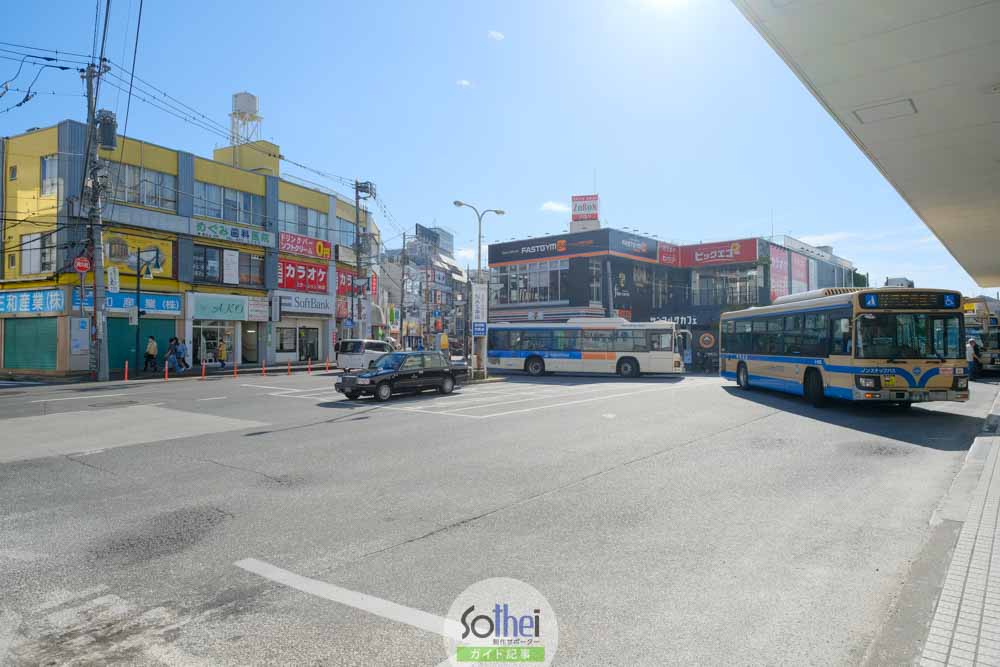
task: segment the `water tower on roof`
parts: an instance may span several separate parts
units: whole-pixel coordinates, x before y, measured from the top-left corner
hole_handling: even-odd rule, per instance
[[[259,114],[259,104],[257,96],[247,92],[240,92],[232,95],[231,130],[230,145],[235,146],[260,139],[260,125],[262,118]]]

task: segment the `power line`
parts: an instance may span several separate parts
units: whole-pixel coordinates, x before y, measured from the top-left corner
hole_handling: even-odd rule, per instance
[[[127,131],[130,112],[130,106],[133,93],[133,88],[134,76],[140,32],[143,6],[143,0],[140,0],[137,21],[129,85],[128,94],[126,105],[125,117],[122,136],[123,138],[119,156],[118,173],[120,174],[122,165],[125,155],[125,145],[128,139]]]
[[[59,54],[64,54],[91,60],[93,57],[85,54],[64,50],[51,49],[26,45],[8,42],[4,41],[0,41],[0,45],[23,49]],[[97,21],[95,15],[95,32],[96,34]],[[98,7],[100,0],[97,0]],[[95,48],[96,46],[96,39],[95,41]]]

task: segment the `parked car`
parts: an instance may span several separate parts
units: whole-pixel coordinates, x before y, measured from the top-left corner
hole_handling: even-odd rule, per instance
[[[336,390],[352,400],[364,395],[373,395],[377,401],[388,401],[394,393],[417,392],[427,389],[435,389],[442,394],[449,394],[467,379],[467,369],[464,363],[450,362],[443,353],[436,351],[415,351],[411,352],[395,352],[384,355],[372,363],[369,369],[356,373],[345,373],[335,385]]]
[[[393,351],[392,345],[386,341],[366,339],[345,339],[337,343],[336,363],[338,367],[346,370],[357,369],[367,369],[370,363],[385,354]]]

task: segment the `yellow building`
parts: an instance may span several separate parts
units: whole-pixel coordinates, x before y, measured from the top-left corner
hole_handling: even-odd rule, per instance
[[[107,329],[110,368],[140,363],[150,335],[158,343],[160,369],[171,336],[187,342],[189,364],[220,364],[219,343],[226,342],[228,362],[255,364],[266,360],[328,357],[337,331],[336,246],[354,247],[354,209],[351,202],[333,193],[280,178],[279,147],[266,141],[216,150],[211,159],[120,136],[114,149],[98,151],[106,174],[102,211],[104,252],[109,274],[118,273],[119,292],[107,295]],[[93,272],[76,273],[73,260],[92,256],[86,207],[80,205],[84,184],[85,125],[68,120],[51,127],[0,140],[3,179],[0,185],[0,373],[64,373],[89,371]],[[137,309],[141,313],[139,327],[129,323]],[[363,211],[361,225],[375,226]]]

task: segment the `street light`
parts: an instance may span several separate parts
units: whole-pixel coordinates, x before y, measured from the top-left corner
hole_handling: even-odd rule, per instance
[[[482,228],[482,221],[484,216],[488,213],[493,213],[499,216],[505,215],[505,211],[501,209],[487,209],[480,212],[475,206],[456,199],[453,203],[457,208],[466,207],[471,209],[476,213],[478,222],[477,249],[477,282],[481,282],[482,271],[481,264]]]

